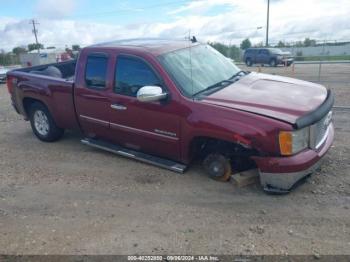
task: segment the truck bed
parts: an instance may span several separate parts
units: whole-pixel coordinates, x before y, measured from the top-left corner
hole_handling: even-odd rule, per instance
[[[26,73],[42,75],[47,76],[69,80],[73,81],[75,76],[75,74],[76,60],[72,60],[68,61],[43,65],[18,69],[16,71],[26,72]]]
[[[9,88],[13,105],[18,112],[28,118],[28,104],[34,100],[42,102],[50,111],[56,122],[57,126],[68,129],[74,129],[78,127],[78,124],[75,116],[74,97],[74,85],[76,60],[72,60],[63,62],[18,69],[13,70],[7,73],[8,79],[9,77],[12,84],[12,79],[16,79],[16,84]]]

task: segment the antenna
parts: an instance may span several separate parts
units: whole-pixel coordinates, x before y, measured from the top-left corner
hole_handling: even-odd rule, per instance
[[[189,54],[190,68],[191,84],[192,94],[191,94],[192,96],[194,92],[193,87],[193,83],[192,68],[192,49],[191,51],[192,47],[191,44],[193,43],[191,37],[191,30],[189,30],[189,38],[188,36],[189,42]]]
[[[40,48],[39,46],[37,34],[38,32],[36,28],[36,25],[40,24],[38,23],[33,19],[31,21],[30,19],[30,24],[34,25],[33,26],[33,30],[32,31],[35,36],[36,44],[38,52],[39,54],[40,52]]]

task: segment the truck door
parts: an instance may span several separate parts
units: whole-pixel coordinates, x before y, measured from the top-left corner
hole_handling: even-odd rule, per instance
[[[104,137],[109,131],[109,119],[108,114],[110,105],[107,94],[108,85],[107,76],[111,67],[109,65],[111,59],[109,57],[107,53],[89,53],[91,54],[82,53],[80,59],[82,61],[86,61],[86,64],[81,66],[77,71],[78,71],[75,87],[75,103],[77,115],[82,129],[87,136],[92,137]]]
[[[260,49],[258,52],[257,57],[257,63],[266,64],[270,63],[269,62],[269,54],[268,50],[264,49]]]
[[[164,157],[175,160],[180,160],[180,122],[179,117],[176,113],[175,102],[170,99],[166,101],[148,102],[141,102],[137,100],[136,95],[138,90],[144,86],[160,86],[167,93],[167,89],[159,75],[152,65],[145,60],[139,57],[126,55],[118,55],[116,59],[114,83],[109,95],[110,101],[109,113],[110,117],[110,139],[117,143],[129,148]]]

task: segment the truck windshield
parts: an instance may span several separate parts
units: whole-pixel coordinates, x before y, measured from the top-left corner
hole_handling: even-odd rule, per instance
[[[208,45],[203,44],[182,49],[161,55],[159,59],[163,66],[179,87],[184,95],[190,97],[216,84],[229,79],[234,75],[240,72],[240,69],[228,58],[224,56]]]

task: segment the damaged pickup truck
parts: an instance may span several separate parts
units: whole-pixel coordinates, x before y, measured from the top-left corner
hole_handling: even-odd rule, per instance
[[[270,192],[288,192],[300,180],[313,172],[332,144],[334,133],[331,110],[334,100],[331,91],[320,85],[290,78],[243,71],[222,55],[209,46],[198,42],[154,39],[135,39],[107,43],[86,47],[81,51],[78,60],[14,70],[7,74],[7,84],[15,110],[29,120],[34,133],[40,140],[50,142],[60,139],[66,129],[79,129],[84,135],[84,144],[149,163],[178,172],[183,172],[193,159],[202,159],[204,170],[215,180],[227,181],[233,173],[252,168],[258,168],[263,189]]]

